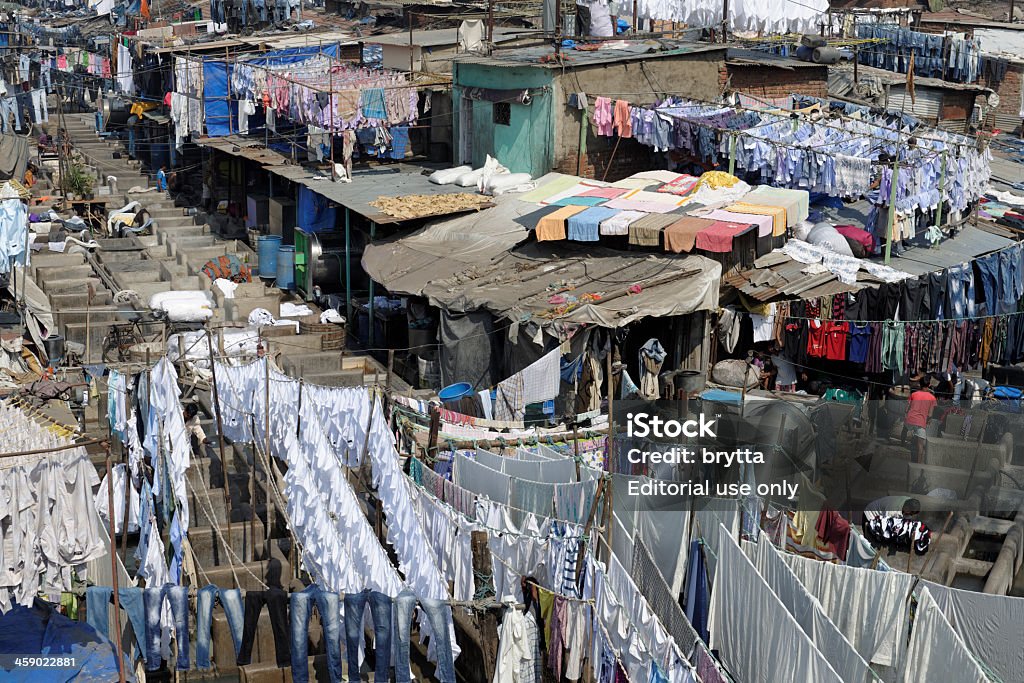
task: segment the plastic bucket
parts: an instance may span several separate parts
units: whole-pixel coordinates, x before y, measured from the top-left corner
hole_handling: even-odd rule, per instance
[[[276,285],[279,289],[286,290],[290,290],[294,289],[295,246],[283,246],[278,249],[276,275],[277,280]]]
[[[281,236],[269,235],[259,237],[258,242],[259,277],[272,279],[277,277],[277,268],[278,252],[282,238]]]
[[[442,389],[439,393],[440,400],[445,403],[450,403],[459,401],[472,393],[472,385],[465,382],[460,382],[448,386]]]

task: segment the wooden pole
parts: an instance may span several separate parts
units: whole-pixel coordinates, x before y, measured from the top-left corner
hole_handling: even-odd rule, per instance
[[[412,12],[408,12],[408,19],[409,41],[409,73],[411,77],[414,72],[414,51],[413,28],[413,16]]]
[[[110,535],[110,541],[109,550],[111,559],[112,579],[112,590],[115,612],[115,641],[118,661],[119,683],[125,683],[124,658],[121,637],[121,626],[117,558],[115,540],[114,504],[110,446],[108,441],[105,446],[105,461],[107,480],[108,512],[108,523]],[[130,498],[130,493],[126,486],[126,497]],[[126,527],[127,517],[124,521]]]
[[[492,557],[488,544],[488,531],[471,531],[471,544],[475,597],[480,599],[493,598],[495,594],[493,575]],[[480,635],[480,644],[485,680],[489,681],[493,679],[498,650],[498,640],[497,617],[492,611],[474,613]]]
[[[603,524],[605,536],[606,553],[604,560],[606,564],[610,561],[612,553],[612,534],[614,525],[612,516],[613,500],[613,488],[609,482],[605,488],[605,508],[603,511]]]
[[[429,460],[431,458],[436,459],[437,455],[437,448],[438,434],[440,426],[440,409],[435,405],[430,405],[430,424],[427,448],[427,456]]]
[[[233,541],[232,530],[232,509],[231,492],[225,453],[222,416],[220,406],[218,384],[216,375],[212,339],[212,330],[208,329],[206,334],[212,375],[212,384],[214,399],[215,414],[217,425],[219,450],[225,496],[228,513],[227,522],[229,543]],[[210,519],[211,525],[215,524],[217,520]]]
[[[392,379],[394,362],[394,350],[389,348],[388,353],[388,361],[386,378],[385,389],[390,392],[392,383]]]
[[[588,540],[591,532],[601,498],[605,495],[610,485],[610,481],[607,477],[603,477],[600,481],[590,508],[584,529],[584,538]],[[581,551],[577,553],[577,559],[575,571],[575,582],[579,586],[583,568],[586,545],[580,545]]]

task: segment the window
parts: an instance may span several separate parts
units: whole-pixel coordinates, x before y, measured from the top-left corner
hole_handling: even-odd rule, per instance
[[[493,123],[496,125],[510,126],[511,106],[509,102],[495,102],[493,105]]]

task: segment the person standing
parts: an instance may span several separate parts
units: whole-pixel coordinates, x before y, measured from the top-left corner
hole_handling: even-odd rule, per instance
[[[159,170],[156,175],[157,188],[159,191],[166,192],[168,188],[166,170],[166,166],[161,166]]]
[[[919,389],[909,395],[908,408],[905,418],[905,423],[908,433],[914,438],[913,449],[913,462],[923,464],[927,440],[926,430],[931,414],[937,403],[937,399],[931,391],[929,380],[927,376],[919,380]]]

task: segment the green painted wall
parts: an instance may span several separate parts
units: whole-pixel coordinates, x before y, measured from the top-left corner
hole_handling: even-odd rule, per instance
[[[453,148],[456,160],[477,167],[483,164],[487,154],[492,154],[514,173],[524,172],[538,178],[552,168],[554,142],[553,107],[551,90],[552,72],[545,68],[507,67],[457,62],[453,67]],[[506,90],[536,89],[530,105],[511,103],[509,125],[496,125],[493,121],[493,103],[479,100],[464,100],[463,89],[471,87]],[[463,160],[464,146],[460,143],[467,120],[462,108],[468,104],[472,107],[470,132],[471,160]]]

